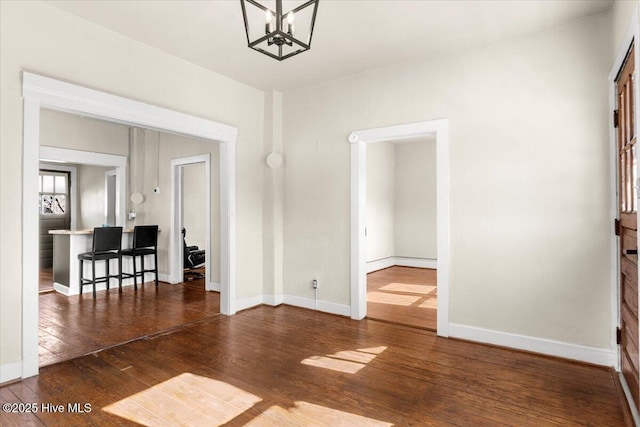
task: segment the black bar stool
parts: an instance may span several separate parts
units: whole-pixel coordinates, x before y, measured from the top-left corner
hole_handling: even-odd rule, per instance
[[[79,254],[78,258],[80,262],[79,267],[79,276],[80,294],[82,294],[84,285],[93,284],[93,298],[96,298],[96,284],[105,282],[107,290],[109,289],[109,282],[111,278],[117,278],[119,282],[119,288],[121,293],[122,279],[122,259],[120,253],[122,241],[122,227],[95,227],[93,235],[92,251]],[[83,261],[91,261],[92,269],[92,279],[86,279],[83,276]],[[96,261],[105,261],[105,276],[96,277]],[[118,259],[118,274],[114,275],[110,275],[109,263],[113,259]]]
[[[122,273],[124,278],[134,278],[134,289],[137,289],[137,278],[141,276],[141,283],[144,283],[144,274],[148,272],[155,274],[155,285],[158,286],[158,272],[157,267],[158,263],[157,256],[157,247],[158,225],[143,225],[134,227],[133,238],[133,247],[121,250],[122,256],[131,256],[133,259],[133,274],[129,273]],[[148,255],[154,255],[154,268],[145,270],[144,257]],[[136,256],[141,258],[141,271],[137,270]]]

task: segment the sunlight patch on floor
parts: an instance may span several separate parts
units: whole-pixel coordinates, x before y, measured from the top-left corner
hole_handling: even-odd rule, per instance
[[[402,295],[379,292],[367,292],[367,300],[368,302],[388,304],[394,305],[409,306],[413,304],[422,298],[419,296]]]
[[[145,426],[218,426],[226,423],[252,407],[263,399],[227,383],[188,373],[184,373],[158,384],[103,408],[104,411]]]
[[[311,356],[300,363],[310,366],[318,367],[346,373],[355,374],[363,368],[387,348],[386,346],[372,348],[355,350],[342,351],[332,354],[324,356]]]
[[[271,426],[275,427],[288,426],[347,427],[347,426],[370,427],[385,427],[392,426],[393,424],[358,415],[305,402],[295,402],[294,406],[288,409],[283,408],[279,406],[272,406],[264,412],[245,425],[250,427],[263,426]]]
[[[402,292],[421,294],[425,295],[430,293],[437,288],[436,286],[428,285],[422,285],[399,283],[390,283],[390,284],[380,287],[379,290],[387,291]]]
[[[419,306],[421,308],[437,309],[437,299],[433,298],[434,299],[428,299],[421,303]]]

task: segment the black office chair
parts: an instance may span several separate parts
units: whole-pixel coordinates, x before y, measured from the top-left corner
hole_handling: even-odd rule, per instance
[[[200,250],[198,246],[189,246],[186,242],[186,229],[182,227],[183,243],[183,247],[184,261],[183,259],[184,275],[186,280],[203,279],[205,275],[195,270],[204,266],[206,259],[205,250]]]
[[[129,278],[133,277],[134,281],[134,289],[137,289],[137,278],[141,276],[141,283],[143,283],[145,273],[155,273],[155,285],[158,286],[158,272],[157,247],[158,225],[134,226],[133,239],[133,247],[121,250],[122,256],[130,256],[133,260],[133,274],[122,272],[123,278]],[[145,269],[144,258],[148,255],[154,255],[154,265],[152,269]],[[140,256],[141,264],[141,268],[139,272],[137,266],[136,258]]]
[[[111,278],[117,278],[119,282],[119,289],[121,293],[122,281],[122,259],[120,253],[122,241],[122,227],[95,227],[93,234],[92,252],[79,253],[79,278],[80,294],[82,294],[84,285],[92,284],[93,288],[93,298],[96,299],[96,283],[106,283],[107,291],[109,288],[109,282]],[[92,269],[92,279],[86,279],[83,276],[83,261],[91,261]],[[96,277],[96,261],[105,261],[105,276]],[[110,260],[118,259],[118,274],[114,275],[110,275]]]

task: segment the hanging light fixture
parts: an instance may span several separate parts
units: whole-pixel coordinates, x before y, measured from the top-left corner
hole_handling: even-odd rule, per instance
[[[248,46],[249,47],[280,61],[310,49],[314,26],[319,0],[291,1],[285,1],[287,6],[292,6],[288,12],[283,13],[282,0],[240,0],[243,14]]]

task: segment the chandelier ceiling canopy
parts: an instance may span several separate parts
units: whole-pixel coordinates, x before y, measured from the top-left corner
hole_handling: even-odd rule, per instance
[[[251,48],[280,61],[286,59],[310,49],[319,0],[292,1],[272,0],[240,0],[242,9],[248,45]]]

